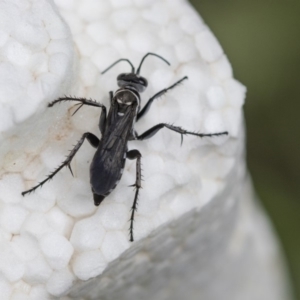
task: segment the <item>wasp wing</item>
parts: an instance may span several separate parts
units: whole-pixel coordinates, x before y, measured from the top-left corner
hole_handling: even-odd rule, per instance
[[[121,177],[125,162],[127,150],[127,142],[132,129],[134,120],[136,116],[136,109],[133,107],[129,107],[126,111],[123,116],[117,115],[117,111],[115,110],[110,111],[108,118],[110,121],[93,159],[90,170],[90,180],[93,192],[99,195],[107,195],[114,189]]]

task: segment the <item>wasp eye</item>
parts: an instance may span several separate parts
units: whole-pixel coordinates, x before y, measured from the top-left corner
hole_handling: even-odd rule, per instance
[[[122,73],[118,75],[117,80],[121,80],[125,78],[123,77],[126,77],[126,73]]]

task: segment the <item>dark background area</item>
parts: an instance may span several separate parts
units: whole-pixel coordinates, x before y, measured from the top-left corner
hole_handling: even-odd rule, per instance
[[[245,108],[247,132],[247,156],[248,166],[254,182],[255,188],[279,235],[289,266],[292,281],[297,299],[300,299],[300,174],[300,70],[300,0],[262,0],[258,1],[248,0],[190,0],[219,40],[233,67],[235,77],[245,85],[248,90]]]

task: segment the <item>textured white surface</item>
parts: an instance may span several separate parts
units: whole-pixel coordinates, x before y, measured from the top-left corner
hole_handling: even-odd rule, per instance
[[[219,43],[209,29],[185,0],[58,0],[54,2],[42,0],[0,2],[0,127],[1,133],[0,162],[1,173],[0,188],[0,287],[1,299],[48,299],[53,296],[63,299],[189,299],[273,300],[287,299],[285,281],[276,244],[269,227],[254,205],[244,161],[244,137],[242,111],[246,89],[232,77],[232,69]],[[108,92],[116,89],[116,75],[130,70],[126,63],[120,64],[101,77],[99,73],[118,58],[129,58],[136,66],[146,52],[154,52],[163,56],[171,62],[171,68],[156,58],[147,58],[141,72],[149,81],[149,88],[142,94],[143,104],[155,93],[187,75],[189,80],[153,103],[150,112],[135,126],[139,134],[160,122],[174,123],[187,129],[205,133],[228,131],[229,136],[202,139],[186,136],[181,148],[179,135],[164,129],[150,140],[142,142],[130,142],[129,149],[138,148],[142,154],[144,180],[134,225],[135,242],[131,245],[128,240],[128,221],[134,193],[128,186],[135,181],[135,161],[128,161],[121,181],[118,186],[99,208],[94,206],[88,178],[88,169],[94,150],[86,142],[72,161],[74,179],[67,169],[61,171],[55,178],[33,194],[22,198],[21,191],[32,187],[56,167],[84,132],[90,131],[101,137],[98,129],[99,109],[84,107],[72,118],[73,107],[66,103],[46,110],[47,102],[65,94],[93,98],[109,107]]]

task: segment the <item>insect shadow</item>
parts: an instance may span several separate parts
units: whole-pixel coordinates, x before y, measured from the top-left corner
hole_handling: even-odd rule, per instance
[[[149,110],[154,100],[165,94],[188,78],[187,75],[172,85],[160,91],[150,98],[141,110],[140,94],[148,87],[147,79],[139,75],[144,61],[148,56],[155,56],[170,65],[168,61],[162,57],[154,53],[148,52],[142,59],[136,71],[132,63],[127,59],[119,59],[101,73],[103,74],[120,62],[124,61],[128,62],[131,67],[131,72],[118,75],[117,79],[117,83],[120,88],[114,92],[109,92],[110,98],[110,108],[107,115],[106,107],[102,104],[95,101],[84,98],[70,97],[65,96],[57,99],[49,103],[47,107],[51,107],[58,103],[66,101],[76,101],[78,106],[73,115],[84,105],[94,106],[101,109],[99,121],[99,129],[101,133],[101,139],[89,132],[84,133],[62,164],[37,185],[28,190],[21,192],[23,196],[32,192],[41,187],[48,181],[52,179],[63,167],[67,166],[72,174],[71,161],[83,143],[86,138],[96,151],[90,166],[90,183],[95,205],[99,206],[102,201],[111,193],[118,183],[121,178],[124,168],[126,159],[136,160],[136,182],[132,185],[136,190],[131,211],[129,232],[130,234],[130,241],[134,241],[133,230],[134,217],[137,207],[137,202],[141,185],[141,153],[136,149],[128,151],[128,141],[135,140],[143,140],[148,139],[155,135],[162,127],[181,134],[181,144],[183,140],[183,135],[192,135],[200,137],[212,137],[216,136],[227,135],[229,132],[205,133],[205,134],[188,131],[180,127],[164,123],[160,123],[152,127],[140,135],[134,130],[134,124],[140,120]]]

